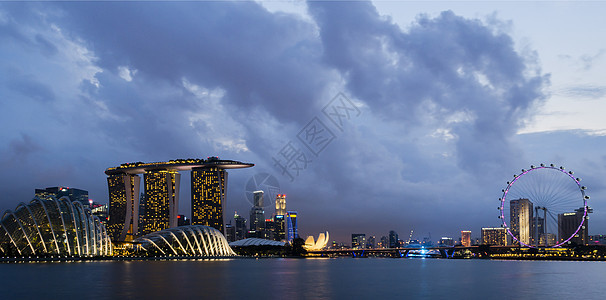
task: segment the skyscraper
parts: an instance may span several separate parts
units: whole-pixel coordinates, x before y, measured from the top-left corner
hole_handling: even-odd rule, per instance
[[[399,237],[397,233],[393,230],[389,232],[389,248],[397,248],[401,246],[398,241],[399,241]]]
[[[109,217],[107,229],[109,235],[112,241],[130,241],[138,232],[138,209],[140,185],[140,176],[123,173],[110,174],[108,178],[107,177],[109,194]]]
[[[589,240],[588,233],[588,220],[586,219],[584,220],[585,222],[579,230],[579,225],[583,222],[584,210],[583,206],[574,212],[558,214],[558,242],[560,243],[572,236],[574,233],[575,235],[568,241],[571,243],[575,243],[579,245],[584,245],[588,244]],[[588,208],[588,213],[592,212],[591,208]]]
[[[275,212],[273,220],[274,232],[274,239],[278,241],[285,240],[286,236],[286,223],[285,215],[287,214],[286,209],[286,199],[285,201],[286,195],[284,194],[276,194]]]
[[[286,201],[285,199],[286,195],[284,194],[279,194],[276,196],[275,211],[275,215],[280,215],[284,216],[286,213]]]
[[[265,227],[264,204],[264,192],[262,190],[253,192],[254,196],[254,205],[251,209],[250,214],[250,233],[254,236],[260,238],[265,238],[264,234]]]
[[[246,238],[247,228],[246,223],[246,219],[240,216],[236,212],[234,216],[235,228],[235,240],[239,240],[244,239]]]
[[[223,209],[225,204],[228,173],[223,169],[216,167],[204,167],[202,168],[193,168],[191,174],[191,197],[192,225],[203,225],[212,227],[223,233],[224,224],[223,213]]]
[[[151,170],[145,172],[144,176],[145,188],[145,197],[146,203],[144,220],[145,218],[145,223],[141,231],[141,235],[143,235],[169,228],[177,227],[178,223],[179,190],[180,182],[180,175],[177,171],[169,170]]]
[[[471,245],[471,231],[461,231],[461,242],[462,246],[466,247],[470,247]]]
[[[299,237],[298,233],[297,222],[297,212],[295,211],[287,211],[286,217],[287,231],[287,235],[286,239],[289,243],[293,241],[294,239]]]
[[[510,230],[513,235],[520,240],[518,241],[528,245],[531,245],[533,234],[533,203],[528,199],[521,199],[510,200]],[[513,243],[517,244],[518,242],[514,240]]]

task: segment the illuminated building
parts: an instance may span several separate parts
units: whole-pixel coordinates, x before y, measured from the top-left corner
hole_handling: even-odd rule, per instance
[[[145,172],[144,177],[145,189],[146,209],[144,217],[145,222],[142,226],[141,234],[143,235],[169,228],[177,227],[178,223],[179,187],[180,183],[180,174],[173,170],[153,170]]]
[[[273,220],[274,232],[274,240],[279,241],[285,240],[286,236],[286,224],[284,215],[275,215]]]
[[[105,172],[108,177],[108,186],[110,202],[108,230],[113,241],[120,241],[131,240],[136,234],[146,234],[154,231],[177,226],[177,217],[179,197],[179,171],[192,171],[192,224],[209,225],[223,232],[223,208],[227,183],[227,173],[225,169],[245,168],[255,166],[252,164],[229,160],[221,160],[216,157],[210,157],[206,160],[202,159],[179,159],[166,162],[145,163],[141,162],[131,163],[124,163],[117,167],[108,168]],[[137,174],[144,174],[145,188],[145,196],[139,204],[139,193],[140,179]],[[138,212],[141,205],[141,213]]]
[[[45,199],[52,196],[58,199],[62,197],[66,196],[72,201],[77,201],[81,203],[85,206],[89,206],[91,204],[89,200],[89,195],[88,191],[75,188],[65,187],[49,187],[45,189],[35,189],[35,196],[41,199]]]
[[[109,211],[108,205],[104,204],[93,203],[91,206],[91,214],[94,216],[98,217],[101,222],[105,226],[107,226]]]
[[[285,221],[286,209],[286,194],[278,194],[276,197],[275,210],[275,214],[273,219],[274,233],[273,239],[277,241],[285,240],[286,236],[286,225]]]
[[[0,221],[0,252],[3,256],[18,257],[44,256],[81,257],[103,256],[112,255],[112,246],[106,228],[97,217],[93,216],[88,208],[79,201],[72,201],[66,196],[58,199],[53,196],[42,199],[37,197],[28,204],[20,203],[14,211],[7,210]]]
[[[323,249],[328,245],[329,239],[329,234],[330,233],[326,232],[324,233],[320,233],[317,240],[314,241],[314,237],[309,235],[305,241],[305,245],[304,246],[306,250],[311,251],[315,251]]]
[[[570,239],[569,243],[575,243],[579,245],[585,245],[589,243],[588,230],[588,221],[587,217],[584,221],[584,223],[579,230],[579,225],[583,222],[584,210],[583,206],[574,212],[558,214],[558,239],[560,243],[572,236],[574,233],[574,236]],[[588,213],[592,212],[592,208],[588,208]]]
[[[513,235],[514,236],[519,239],[519,242],[529,245],[531,244],[533,233],[532,227],[533,223],[533,204],[530,200],[526,199],[516,199],[510,201],[510,230]],[[517,244],[518,242],[514,240],[513,243]]]
[[[286,199],[285,201],[286,195],[282,194],[278,194],[276,197],[275,210],[275,215],[280,215],[284,216],[286,213]]]
[[[471,245],[471,231],[461,231],[461,242],[462,246],[466,247],[470,247]]]
[[[482,240],[482,245],[503,246],[507,246],[507,237],[508,237],[506,228],[500,227],[494,228],[481,228]]]
[[[117,174],[112,174],[107,178],[109,194],[109,217],[107,229],[109,235],[112,241],[121,241],[132,240],[134,236],[138,233],[138,201],[140,186],[140,176],[122,173]]]
[[[287,211],[286,216],[287,232],[287,236],[286,238],[289,243],[293,241],[294,239],[299,237],[298,233],[297,224],[297,212],[295,211]]]
[[[366,235],[364,234],[353,234],[351,235],[352,239],[352,249],[365,249],[366,247]]]
[[[201,225],[213,227],[221,232],[224,232],[223,228],[224,226],[223,211],[225,203],[227,182],[228,173],[223,169],[216,167],[207,167],[203,168],[193,168],[191,174],[191,197],[192,225]]]
[[[264,201],[263,197],[264,193],[263,191],[253,191],[254,197],[254,205],[251,209],[250,214],[250,232],[253,237],[261,238],[265,238],[265,219],[263,205],[264,205]]]

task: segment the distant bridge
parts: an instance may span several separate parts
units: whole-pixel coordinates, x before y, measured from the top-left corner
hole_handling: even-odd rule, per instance
[[[410,257],[425,257],[448,258],[468,258],[472,257],[487,258],[523,258],[560,257],[558,258],[577,256],[573,248],[533,248],[513,246],[493,246],[481,245],[466,247],[462,246],[450,247],[433,247],[411,248],[391,248],[369,249],[334,249],[314,251],[308,251],[308,254],[313,256],[330,257],[348,256],[351,257],[393,257],[397,258]]]

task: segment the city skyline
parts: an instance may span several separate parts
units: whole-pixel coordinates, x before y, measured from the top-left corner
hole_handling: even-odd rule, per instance
[[[296,2],[290,3],[264,2],[196,2],[160,3],[86,2],[0,3],[0,55],[9,58],[0,62],[0,105],[1,109],[0,178],[3,189],[0,205],[8,210],[31,199],[34,188],[65,185],[85,189],[95,202],[108,203],[106,168],[123,162],[160,161],[181,157],[231,157],[257,165],[230,175],[223,214],[227,220],[235,210],[248,219],[251,203],[247,200],[246,182],[257,173],[268,173],[277,179],[281,193],[288,196],[288,210],[297,210],[300,237],[329,231],[332,240],[349,241],[353,232],[384,237],[391,229],[403,235],[413,229],[420,235],[458,237],[463,229],[479,237],[481,228],[500,226],[497,211],[502,188],[523,168],[542,163],[573,168],[586,186],[593,212],[588,235],[606,233],[606,158],[606,122],[601,118],[606,90],[601,80],[606,62],[606,41],[600,38],[605,5],[592,2],[406,2]],[[191,198],[191,177],[182,175],[178,212],[192,217]],[[274,199],[267,198],[266,211],[273,211]],[[133,207],[130,223],[140,227]],[[131,202],[140,196],[132,191]]]

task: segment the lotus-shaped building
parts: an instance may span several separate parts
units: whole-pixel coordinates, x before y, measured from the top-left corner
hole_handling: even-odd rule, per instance
[[[34,198],[29,204],[20,203],[14,211],[7,210],[0,221],[0,256],[58,256],[81,257],[104,256],[112,254],[112,246],[105,227],[96,216],[91,215],[90,210],[77,201],[72,202],[67,196],[57,199],[53,197],[45,199]]]
[[[329,234],[330,233],[326,232],[324,233],[320,233],[317,240],[315,242],[313,236],[308,236],[306,240],[305,241],[305,249],[309,251],[320,250],[326,247],[328,243],[329,239]]]
[[[230,247],[224,236],[216,229],[211,227],[200,225],[190,225],[171,228],[151,233],[133,240],[133,243],[138,244],[143,252],[148,256],[194,256],[213,257],[234,256],[236,255]]]

